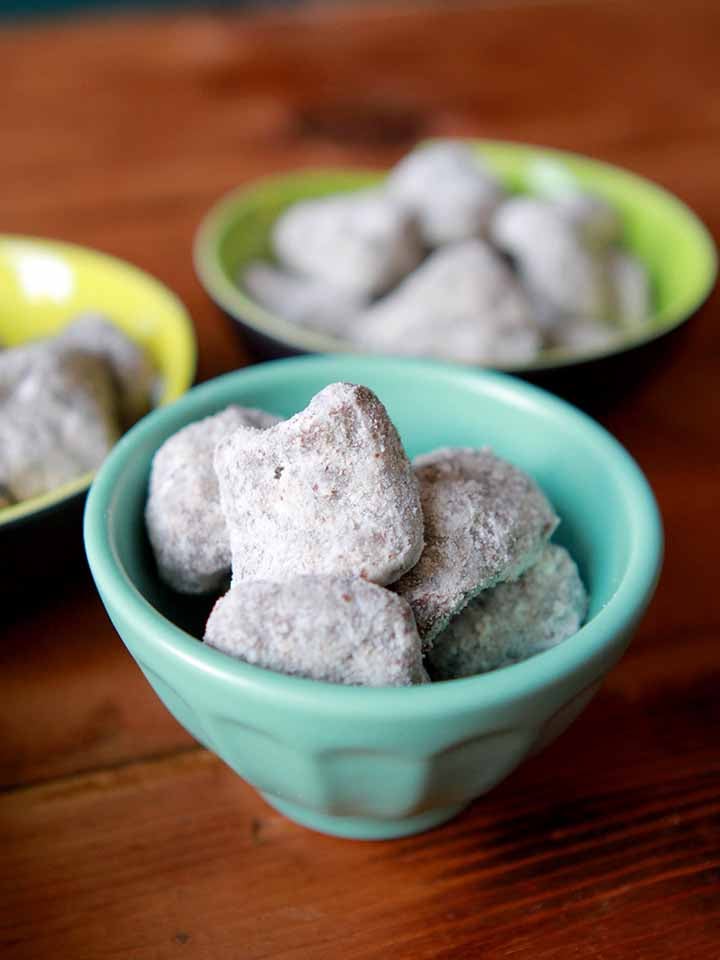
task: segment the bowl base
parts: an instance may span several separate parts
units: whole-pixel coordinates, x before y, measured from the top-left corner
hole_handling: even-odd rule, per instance
[[[291,802],[263,793],[263,798],[273,808],[298,824],[324,834],[350,839],[367,840],[383,840],[403,837],[423,832],[447,822],[463,811],[468,804],[463,804],[431,810],[418,815],[395,819],[388,819],[338,816],[322,814]]]

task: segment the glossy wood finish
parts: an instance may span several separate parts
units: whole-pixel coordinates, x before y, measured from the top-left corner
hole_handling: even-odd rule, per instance
[[[278,958],[554,960],[634,958],[716,960],[720,955],[720,615],[716,581],[720,400],[719,299],[716,293],[656,368],[601,416],[647,471],[664,513],[669,550],[659,593],[627,656],[573,730],[453,823],[422,837],[367,845],[320,837],[284,820],[180,729],[157,701],[112,630],[84,569],[31,602],[17,598],[3,604],[0,681],[0,951],[4,958]],[[139,263],[176,289],[197,322],[202,379],[252,360],[203,293],[193,275],[190,252],[193,231],[205,208],[226,189],[263,173],[316,164],[387,164],[426,134],[464,134],[534,141],[594,154],[660,181],[696,208],[718,238],[720,234],[720,72],[717,66],[720,8],[703,1],[511,2],[501,3],[323,6],[258,16],[196,14],[26,27],[0,33],[2,230],[58,237],[94,246]]]

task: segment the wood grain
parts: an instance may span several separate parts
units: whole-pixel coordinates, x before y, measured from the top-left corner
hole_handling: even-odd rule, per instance
[[[288,958],[483,957],[631,956],[635,957],[716,956],[720,922],[716,885],[720,876],[720,767],[685,771],[665,763],[606,783],[600,763],[555,779],[547,774],[583,752],[592,719],[581,720],[568,743],[550,749],[451,825],[422,837],[388,843],[360,844],[311,835],[273,812],[217,760],[203,751],[69,779],[6,795],[0,808],[11,841],[5,845],[3,956],[11,959],[42,956],[159,958],[175,956],[180,945],[196,957]],[[590,711],[600,723],[609,703],[601,699]]]
[[[196,746],[159,704],[115,635],[84,569],[52,593],[0,609],[0,846],[0,945],[3,958],[272,958],[579,960],[716,960],[720,955],[720,612],[715,585],[720,417],[718,299],[715,293],[662,363],[601,416],[647,471],[663,512],[669,548],[660,590],[628,654],[572,731],[452,824],[420,838],[359,845],[314,835],[279,817],[217,760]],[[307,7],[252,16],[206,13],[80,21],[0,31],[3,229],[81,242],[132,260],[170,284],[187,304],[197,325],[201,380],[252,360],[201,290],[191,265],[192,234],[205,209],[226,189],[268,172],[315,164],[389,164],[423,135],[461,134],[534,141],[594,154],[656,179],[694,206],[720,237],[720,72],[717,68],[720,7],[698,0],[675,4],[645,0],[515,1]]]

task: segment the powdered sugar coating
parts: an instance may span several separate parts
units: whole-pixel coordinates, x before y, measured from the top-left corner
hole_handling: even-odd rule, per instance
[[[369,298],[355,291],[332,285],[325,281],[294,274],[260,261],[253,261],[245,268],[239,282],[256,301],[269,310],[294,323],[339,337],[346,336],[354,317],[367,307]]]
[[[58,352],[44,341],[0,353],[0,485],[18,501],[42,494],[98,467],[119,435],[111,376],[106,364],[94,357],[68,351]]]
[[[282,583],[259,581],[235,582],[229,592],[216,603],[208,620],[204,639],[207,644],[248,663],[286,674],[347,685],[400,686],[429,682],[422,664],[421,646],[410,608],[405,601],[381,587],[357,578],[325,576],[304,576]]]
[[[477,239],[439,249],[392,292],[358,317],[348,332],[353,340],[367,349],[394,354],[435,357],[469,363],[523,364],[532,361],[540,350],[541,340],[530,302],[502,258],[487,244]]]
[[[552,347],[560,347],[575,352],[591,352],[607,350],[617,345],[623,334],[618,328],[603,322],[589,318],[577,318],[565,317],[555,323],[548,337],[548,345]]]
[[[379,399],[366,387],[337,382],[319,392],[304,411],[263,433],[241,427],[217,445],[215,460],[222,506],[230,535],[234,584],[249,579],[283,580],[308,573],[358,576],[383,585],[392,582],[416,564],[423,547],[423,522],[417,482],[396,431]]]
[[[54,342],[55,349],[71,348],[107,361],[114,377],[120,416],[124,425],[129,426],[150,410],[154,385],[157,377],[156,372],[145,351],[119,328],[100,314],[88,313],[79,316],[68,325]]]
[[[566,216],[550,202],[530,197],[516,197],[503,204],[494,216],[491,231],[493,242],[514,258],[524,282],[546,321],[554,316],[588,317],[595,319],[606,319],[610,309],[610,292],[603,260],[583,240],[580,232]]]
[[[25,376],[31,372],[34,364],[43,362],[43,357],[49,356],[49,346],[51,341],[42,339],[42,340],[29,341],[0,352],[0,401],[6,401],[12,392]]]
[[[181,593],[199,594],[221,589],[229,577],[231,556],[229,538],[221,508],[217,481],[213,465],[213,455],[216,444],[239,426],[265,429],[280,422],[279,418],[264,411],[232,405],[218,413],[186,426],[164,442],[153,458],[145,516],[147,529],[160,575],[165,582]]]
[[[420,261],[422,250],[419,235],[414,219],[403,209],[379,191],[373,190],[325,197],[296,203],[278,218],[273,229],[273,245],[276,256],[286,267],[364,296],[382,293],[410,271]]]
[[[440,141],[419,147],[402,159],[389,174],[386,183],[387,193],[417,217],[425,242],[432,247],[482,236],[486,233],[492,214],[505,195],[499,182],[477,156],[469,145],[451,141]]]
[[[607,201],[598,196],[581,192],[574,191],[561,193],[552,198],[555,207],[577,230],[585,243],[596,250],[601,250],[621,241],[622,231],[622,222],[619,214]]]
[[[16,404],[9,403],[0,405],[0,482],[9,495],[8,502],[20,501],[43,494],[70,481],[86,472],[71,451],[59,445],[52,419]]]
[[[648,321],[651,311],[650,285],[647,269],[638,259],[627,253],[611,250],[608,256],[608,265],[613,301],[613,317],[618,325],[624,330],[636,330]]]
[[[489,449],[444,448],[416,458],[413,465],[420,484],[420,494],[425,523],[425,548],[418,564],[392,588],[411,604],[423,643],[428,647],[440,631],[476,594],[505,580],[515,579],[534,562],[559,521],[545,495],[527,474],[493,454]]]
[[[548,544],[534,564],[517,580],[501,584],[476,596],[436,639],[428,658],[428,667],[434,679],[446,680],[486,672],[527,658],[563,642],[578,631],[587,613],[587,595],[574,562],[566,550],[558,545]]]

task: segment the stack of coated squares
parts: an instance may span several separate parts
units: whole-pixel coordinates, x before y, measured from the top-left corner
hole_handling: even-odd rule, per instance
[[[237,281],[261,306],[296,324],[346,340],[369,352],[424,356],[481,365],[522,366],[534,362],[542,349],[555,348],[577,352],[604,350],[647,323],[651,313],[651,294],[647,268],[623,246],[623,222],[618,212],[602,198],[565,182],[541,196],[511,195],[466,142],[439,141],[418,148],[402,159],[378,188],[305,200],[292,204],[274,223],[271,239],[274,261],[255,261],[243,266]]]
[[[234,406],[180,429],[159,448],[152,463],[145,519],[159,574],[171,588],[185,594],[219,594],[205,627],[204,642],[232,657],[272,671],[334,683],[373,686],[405,686],[468,676],[506,666],[563,642],[579,630],[587,613],[587,596],[574,561],[563,547],[549,542],[559,520],[548,499],[528,475],[485,448],[442,448],[409,460],[385,407],[368,387],[339,382],[322,389],[303,410],[286,421],[260,410]]]

